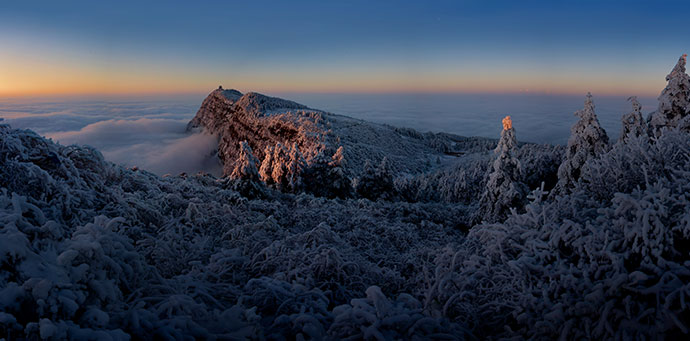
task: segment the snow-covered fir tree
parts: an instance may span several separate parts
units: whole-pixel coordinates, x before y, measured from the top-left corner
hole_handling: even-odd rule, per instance
[[[273,184],[277,190],[283,191],[288,189],[288,177],[289,155],[289,151],[282,143],[277,143],[274,149],[273,148],[274,153],[272,158],[273,162],[271,176]]]
[[[235,166],[229,178],[230,182],[232,188],[241,194],[246,197],[258,197],[263,193],[264,188],[261,182],[261,178],[257,166],[259,164],[259,160],[254,156],[251,148],[246,141],[241,141],[239,144],[239,156],[235,164]]]
[[[297,143],[293,143],[289,151],[289,157],[286,169],[285,178],[286,176],[287,189],[292,192],[298,191],[302,186],[302,180],[301,176],[303,171],[306,166],[306,161],[303,155],[300,151]]]
[[[273,147],[268,146],[265,150],[265,157],[260,168],[259,173],[261,180],[270,186],[280,191],[289,192],[295,192],[299,191],[302,185],[301,174],[307,163],[295,142],[289,149],[279,142]]]
[[[329,164],[330,168],[328,174],[331,191],[335,196],[343,198],[352,196],[352,190],[351,181],[345,173],[344,168],[346,165],[346,161],[344,155],[344,149],[341,145],[332,157]]]
[[[274,183],[272,173],[273,175],[273,162],[274,164],[273,158],[275,147],[273,146],[267,146],[264,150],[264,157],[260,166],[259,173],[261,180],[270,186]]]
[[[370,160],[366,160],[362,176],[356,180],[354,185],[356,193],[361,197],[373,200],[381,199],[388,200],[392,199],[395,195],[395,190],[392,172],[388,158],[384,157],[378,167],[374,168]]]
[[[259,173],[257,166],[259,162],[257,158],[253,155],[253,151],[249,145],[246,141],[240,141],[239,146],[240,152],[233,171],[230,176],[230,178],[235,179],[243,179],[256,181],[260,180]]]
[[[350,178],[345,174],[344,167],[345,165],[344,150],[341,145],[330,159],[326,153],[322,151],[314,158],[312,163],[304,171],[302,179],[304,183],[305,191],[317,196],[332,198],[350,198],[353,194],[353,190]]]
[[[501,137],[494,152],[497,156],[489,170],[487,177],[487,183],[484,191],[481,196],[476,221],[495,222],[503,220],[511,208],[520,207],[523,203],[526,192],[526,187],[521,182],[521,165],[519,160],[515,156],[517,145],[515,133],[510,116],[506,116],[503,120],[503,129],[501,133]]]
[[[690,109],[690,78],[686,73],[686,61],[687,55],[683,54],[679,59],[677,63],[670,73],[666,77],[668,84],[662,91],[658,98],[659,104],[657,111],[652,114],[649,124],[652,134],[658,137],[664,128],[674,128],[682,125],[686,129],[690,125],[686,118]]]
[[[568,141],[565,159],[558,169],[558,182],[551,194],[560,194],[569,193],[580,178],[582,169],[586,161],[604,152],[608,149],[608,137],[605,131],[601,126],[595,113],[595,107],[593,102],[591,93],[588,93],[585,100],[584,109],[574,112],[580,119],[571,129],[571,135]]]
[[[632,104],[633,110],[629,113],[622,116],[622,128],[620,136],[618,141],[626,141],[629,137],[646,136],[648,132],[648,126],[646,121],[645,121],[641,112],[642,107],[638,100],[636,96],[633,96],[628,99]]]

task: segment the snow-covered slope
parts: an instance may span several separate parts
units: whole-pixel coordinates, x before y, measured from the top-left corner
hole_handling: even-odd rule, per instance
[[[308,167],[321,152],[330,157],[342,146],[346,162],[345,172],[353,176],[361,175],[366,159],[378,165],[384,157],[388,158],[394,171],[403,173],[416,174],[431,170],[436,164],[436,160],[447,155],[477,150],[468,148],[472,144],[464,144],[469,139],[448,134],[420,133],[410,129],[400,129],[312,109],[300,104],[286,100],[255,93],[242,94],[235,90],[226,90],[219,88],[210,93],[189,125],[189,129],[201,127],[219,136],[219,156],[224,165],[224,174],[229,176],[234,168],[239,152],[239,143],[243,141],[247,142],[260,162],[264,161],[267,147],[274,147],[278,144],[289,147],[295,145],[304,157]],[[476,139],[476,141],[485,141],[487,146],[492,144],[491,139]]]
[[[0,126],[0,333],[8,338],[111,339],[119,340],[163,338],[280,339],[286,336],[309,339],[461,339],[469,337],[600,338],[683,337],[690,320],[684,298],[689,293],[690,233],[690,138],[686,132],[667,131],[654,141],[642,136],[618,143],[610,151],[586,163],[581,179],[569,194],[544,202],[545,195],[534,192],[524,214],[511,214],[505,223],[474,226],[467,237],[461,228],[470,222],[472,205],[328,199],[265,190],[264,199],[249,200],[233,190],[233,181],[204,175],[160,178],[143,170],[124,169],[103,160],[99,152],[88,148],[56,145],[31,132]]]
[[[383,333],[390,336],[431,335],[438,333],[461,336],[462,328],[446,320],[429,320],[418,295],[412,296],[401,293],[419,291],[424,285],[424,267],[431,266],[432,253],[452,241],[461,241],[462,232],[451,227],[466,214],[463,208],[436,204],[404,204],[327,200],[305,195],[287,195],[267,190],[267,200],[248,200],[230,189],[230,180],[219,180],[205,175],[161,178],[142,170],[125,169],[104,161],[99,152],[90,148],[59,146],[31,132],[0,126],[0,267],[0,333],[12,339],[28,336],[60,338],[127,339],[129,335],[142,339],[195,337],[216,338],[274,337],[301,334],[315,338],[365,335],[359,326],[371,326],[367,333]],[[378,316],[374,320],[362,316]]]

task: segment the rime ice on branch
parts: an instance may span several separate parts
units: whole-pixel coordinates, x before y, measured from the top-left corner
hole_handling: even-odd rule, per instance
[[[652,114],[649,124],[653,134],[658,137],[660,135],[663,128],[673,128],[681,126],[690,127],[690,122],[687,122],[688,111],[690,111],[690,78],[686,73],[686,61],[687,55],[683,54],[680,58],[670,74],[665,77],[668,83],[665,89],[663,90],[658,98],[659,102],[658,110]]]
[[[558,182],[551,194],[562,194],[569,193],[574,187],[580,177],[582,169],[586,161],[604,152],[608,149],[608,137],[605,131],[601,126],[595,113],[595,107],[593,102],[591,93],[587,93],[584,109],[574,112],[580,119],[571,129],[571,135],[568,141],[565,159],[558,169]]]
[[[485,191],[482,195],[480,201],[480,207],[476,220],[482,220],[488,222],[496,222],[504,219],[509,211],[511,207],[520,207],[525,196],[526,190],[524,184],[520,183],[521,177],[521,165],[519,161],[515,156],[517,144],[515,133],[510,116],[507,116],[502,120],[503,128],[500,139],[494,153],[498,155],[489,170],[488,179]]]

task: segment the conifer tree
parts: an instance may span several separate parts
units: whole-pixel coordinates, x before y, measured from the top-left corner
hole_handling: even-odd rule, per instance
[[[259,170],[259,174],[262,181],[268,185],[272,185],[274,183],[272,173],[273,175],[273,163],[274,163],[273,159],[274,151],[275,147],[271,146],[267,146],[264,150],[264,158],[262,162],[261,166]]]
[[[378,167],[374,168],[370,160],[366,160],[362,176],[355,181],[355,190],[360,197],[367,198],[371,200],[383,199],[390,200],[395,196],[395,191],[392,172],[388,158],[384,157]]]
[[[342,146],[340,146],[332,157],[329,164],[330,168],[328,172],[328,177],[332,195],[343,198],[350,197],[352,194],[352,188],[351,181],[345,173],[344,168],[346,165],[346,161],[344,155],[344,150]]]
[[[233,171],[230,176],[233,179],[240,179],[254,181],[259,181],[260,179],[259,172],[257,166],[259,162],[257,158],[253,154],[253,152],[247,141],[241,141],[239,144],[239,156],[235,164]]]
[[[605,131],[601,126],[595,113],[595,107],[593,102],[591,93],[588,93],[585,100],[584,109],[574,112],[580,119],[571,129],[571,135],[568,141],[565,159],[558,169],[558,182],[552,192],[552,195],[569,193],[575,186],[581,175],[582,168],[586,161],[608,150],[608,137]]]
[[[287,164],[285,176],[286,177],[287,189],[292,192],[296,192],[302,188],[302,172],[306,166],[306,162],[304,156],[300,151],[298,147],[297,143],[293,143],[289,151],[289,160]]]
[[[280,191],[284,191],[288,189],[288,176],[289,156],[289,152],[287,148],[281,143],[277,143],[274,149],[272,171],[271,175],[273,183],[276,189]]]
[[[252,198],[262,196],[264,193],[264,188],[257,168],[258,160],[253,154],[253,152],[247,141],[241,141],[239,144],[239,156],[230,177],[232,188],[244,196]]]
[[[658,97],[659,105],[657,111],[652,114],[649,124],[651,132],[654,136],[659,136],[664,128],[674,128],[680,125],[685,126],[682,128],[688,128],[688,123],[686,118],[690,109],[690,78],[686,73],[686,61],[687,55],[683,54],[679,59],[677,63],[670,73],[666,77],[668,84]]]
[[[311,163],[304,171],[303,179],[305,191],[317,196],[332,198],[338,197],[341,198],[347,198],[352,196],[352,188],[351,181],[344,171],[345,160],[344,155],[343,148],[341,145],[330,159],[325,152],[321,151],[313,158]]]
[[[627,100],[631,101],[633,109],[631,112],[622,116],[622,128],[620,136],[618,141],[624,141],[630,137],[644,136],[648,134],[648,129],[647,124],[642,115],[641,110],[641,106],[636,96],[632,96]]]
[[[485,191],[481,195],[478,214],[475,221],[496,222],[505,219],[511,207],[521,207],[526,193],[526,187],[521,181],[521,165],[519,160],[515,156],[517,144],[515,133],[510,116],[506,116],[503,120],[503,130],[501,133],[501,137],[494,152],[497,156],[489,169]]]

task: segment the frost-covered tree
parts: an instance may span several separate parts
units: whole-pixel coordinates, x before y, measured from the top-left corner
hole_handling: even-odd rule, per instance
[[[287,190],[289,185],[288,175],[289,157],[289,151],[282,143],[277,143],[274,149],[273,148],[274,153],[272,158],[273,162],[271,176],[273,184],[275,188],[281,191]]]
[[[261,166],[259,170],[259,174],[262,181],[268,185],[272,185],[274,183],[272,174],[273,174],[274,161],[273,158],[275,147],[273,146],[267,146],[264,150],[264,157],[262,161]]]
[[[231,178],[236,179],[243,179],[256,181],[260,180],[257,164],[259,163],[258,159],[253,155],[253,151],[249,145],[246,141],[241,141],[239,144],[240,148],[240,152],[233,171],[230,176]]]
[[[503,129],[501,133],[501,137],[494,152],[497,156],[489,170],[486,187],[480,199],[479,206],[479,210],[476,219],[478,221],[494,222],[503,220],[511,208],[518,207],[522,205],[526,192],[526,188],[521,182],[521,165],[519,160],[515,156],[517,145],[515,133],[510,116],[506,116],[503,120]]]
[[[289,151],[288,161],[285,174],[287,186],[288,190],[295,192],[302,188],[302,173],[306,165],[306,161],[303,155],[300,151],[297,143],[293,143]]]
[[[351,181],[345,173],[344,169],[346,166],[346,161],[344,155],[344,149],[341,145],[332,157],[329,164],[330,168],[328,174],[331,191],[335,196],[343,198],[352,196],[352,190]]]
[[[312,163],[305,169],[303,177],[305,191],[317,196],[332,198],[350,198],[353,194],[353,190],[350,179],[345,173],[344,169],[346,161],[344,157],[344,150],[341,145],[336,151],[330,159],[326,153],[322,151],[314,158]]]
[[[286,192],[294,192],[299,190],[301,186],[301,173],[305,166],[305,161],[296,144],[294,144],[289,149],[280,143],[276,143],[275,147],[267,147],[265,150],[265,157],[260,168],[259,173],[262,181],[278,190]]]
[[[392,171],[387,157],[384,157],[378,167],[374,168],[370,160],[366,160],[362,176],[356,180],[354,185],[356,193],[361,197],[373,200],[381,199],[388,200],[392,199],[395,195],[395,189],[393,179]]]
[[[570,192],[580,178],[582,169],[586,161],[604,152],[608,149],[608,137],[605,131],[601,126],[595,113],[595,107],[593,102],[591,93],[587,93],[584,108],[575,112],[580,119],[571,129],[571,135],[568,141],[565,159],[558,169],[558,182],[551,194],[561,194]]]
[[[638,100],[636,96],[632,96],[627,100],[631,101],[633,109],[631,112],[622,116],[622,128],[620,136],[618,141],[626,141],[629,137],[646,136],[648,132],[648,128],[647,124],[642,115],[641,111],[642,107]]]
[[[666,77],[668,83],[658,98],[659,104],[657,111],[652,114],[649,124],[653,134],[658,137],[664,128],[673,128],[682,125],[686,126],[689,122],[683,120],[687,117],[690,110],[690,78],[686,73],[686,61],[687,55],[683,54],[679,59],[677,63],[670,73]]]
[[[241,141],[239,144],[239,156],[235,163],[235,166],[230,176],[230,183],[232,188],[244,196],[249,197],[255,197],[260,196],[263,192],[263,188],[257,166],[259,162],[257,158],[253,155],[253,151],[246,141]]]

